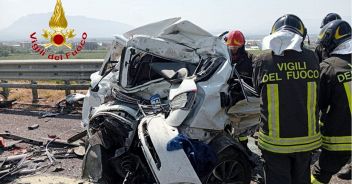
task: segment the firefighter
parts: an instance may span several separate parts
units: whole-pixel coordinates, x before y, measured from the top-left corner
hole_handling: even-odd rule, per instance
[[[234,30],[229,33],[225,38],[227,46],[229,50],[232,63],[237,71],[241,79],[246,83],[252,87],[252,75],[253,69],[252,67],[253,55],[249,53],[245,50],[245,38],[242,32],[238,30]],[[230,85],[231,87],[231,93],[233,100],[232,105],[241,100],[244,99],[241,88],[239,84],[233,85],[232,81]],[[243,145],[249,155],[253,153],[250,150],[247,145],[248,143],[248,138],[249,132],[242,132],[239,137],[239,142]],[[231,79],[232,80],[236,79],[235,72],[234,75]]]
[[[341,16],[335,13],[330,13],[326,15],[322,21],[320,28],[323,28],[325,25],[334,20],[341,20]],[[318,56],[319,60],[319,62],[321,62],[325,59],[327,58],[327,54],[324,50],[320,44],[316,47],[315,51]]]
[[[253,55],[249,53],[245,50],[245,38],[242,32],[238,30],[234,30],[236,31],[232,31],[227,35],[226,40],[226,44],[228,47],[230,53],[231,61],[232,59],[232,64],[235,64],[236,69],[240,75],[241,79],[242,79],[248,84],[252,87],[252,75],[253,69],[252,67]]]
[[[265,53],[258,56],[254,59],[253,83],[255,88],[261,99],[261,113],[258,144],[265,162],[264,170],[266,175],[265,179],[267,184],[305,184],[310,183],[310,170],[311,152],[321,146],[321,137],[318,124],[318,103],[319,73],[319,64],[318,59],[314,52],[303,47],[303,42],[307,34],[307,31],[299,17],[291,14],[287,14],[279,18],[272,27],[271,34],[263,39],[262,46],[263,50],[270,48],[271,52]]]
[[[321,89],[320,93],[319,104],[322,114],[320,119],[321,123],[321,131],[323,142],[321,155],[318,162],[314,164],[312,175],[312,183],[329,183],[331,177],[335,174],[347,163],[348,163],[351,156],[351,144],[352,140],[351,133],[351,116],[352,110],[351,106],[352,72],[351,56],[352,51],[351,28],[347,22],[340,20],[334,20],[323,27],[320,33],[321,36],[317,42],[327,51],[328,57],[320,64],[321,72]]]

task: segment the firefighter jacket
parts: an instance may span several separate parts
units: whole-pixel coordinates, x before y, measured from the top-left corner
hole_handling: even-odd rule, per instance
[[[240,75],[240,76],[248,85],[253,86],[252,83],[252,77],[253,67],[252,69],[253,61],[253,55],[245,51],[244,52],[244,53],[239,55],[234,59],[233,63],[237,63],[235,67],[238,72]]]
[[[253,67],[252,69],[253,61],[253,55],[245,51],[242,52],[244,53],[237,55],[236,59],[232,57],[232,64],[236,66],[233,69],[237,71],[241,79],[250,86],[253,87],[252,80]],[[230,78],[228,82],[229,86],[229,92],[231,96],[231,106],[238,102],[239,101],[245,99],[241,86],[238,82],[234,81],[239,78],[238,77],[235,72],[232,72],[232,76]]]
[[[318,59],[314,52],[302,47],[302,52],[298,52],[293,50],[286,50],[283,56],[277,56],[272,53],[268,53],[258,56],[254,61],[253,83],[256,90],[261,97],[261,119],[258,145],[262,149],[276,153],[285,153],[304,152],[313,150],[321,146],[321,136],[319,130],[318,115],[319,111],[318,106],[318,91],[320,78],[319,65]]]
[[[321,89],[319,101],[319,105],[322,110],[321,123],[321,132],[323,136],[323,148],[332,151],[351,151],[351,111],[351,87],[352,75],[351,54],[347,55],[335,55],[325,60],[320,64],[321,68]]]
[[[324,48],[320,45],[318,45],[315,50],[315,52],[317,55],[320,63],[327,58],[328,58],[328,55]]]

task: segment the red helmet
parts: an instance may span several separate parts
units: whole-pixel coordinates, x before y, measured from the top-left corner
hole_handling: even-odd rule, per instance
[[[237,31],[232,31],[227,35],[227,39],[226,44],[228,46],[243,46],[245,44],[245,40],[244,36],[241,31],[235,30]]]

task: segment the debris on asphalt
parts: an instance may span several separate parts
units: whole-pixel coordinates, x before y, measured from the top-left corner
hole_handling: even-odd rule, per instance
[[[85,95],[77,93],[73,94],[71,94],[66,96],[65,99],[60,100],[56,105],[58,112],[62,114],[68,114],[73,112],[76,110],[81,109]]]
[[[0,100],[0,108],[11,108],[14,103],[16,100]]]
[[[72,104],[76,103],[77,102],[83,102],[83,101],[86,96],[86,95],[78,93],[74,93],[74,94],[67,95],[66,98],[67,103]]]
[[[1,165],[5,164],[15,161],[20,160],[27,157],[29,155],[25,154],[20,154],[22,155],[18,155],[1,158],[0,156],[0,162],[4,164]]]
[[[4,139],[1,137],[0,138],[0,148],[5,148],[6,146]]]
[[[38,128],[39,128],[39,124],[35,124],[30,126],[29,125],[28,130],[34,130]]]
[[[15,145],[22,142],[22,140],[18,140],[16,141],[7,141],[5,148],[5,149],[9,149],[15,146],[17,146]]]
[[[43,111],[12,110],[10,109],[0,109],[1,113],[2,125],[0,129],[0,136],[5,147],[0,146],[0,158],[2,159],[18,155],[28,154],[27,158],[22,163],[18,160],[7,162],[0,161],[0,184],[5,183],[25,183],[27,182],[17,182],[24,178],[32,177],[31,175],[43,177],[46,175],[58,175],[72,178],[76,178],[80,177],[82,157],[81,152],[76,150],[81,143],[81,140],[71,142],[67,146],[67,139],[83,131],[80,122],[79,117],[75,115],[64,115],[57,117],[38,118],[39,114],[44,115]],[[50,180],[49,183],[58,184],[64,182],[61,180]],[[27,128],[39,123],[39,128],[31,130]],[[65,170],[56,172],[51,172],[59,166]],[[26,183],[47,183],[42,181],[34,180],[36,181]],[[58,144],[54,143],[62,141],[64,144]],[[58,139],[58,140],[51,142],[52,139]],[[47,140],[41,139],[41,137],[47,138]]]
[[[52,135],[48,134],[48,138],[55,139],[61,139],[55,135]]]
[[[85,146],[82,146],[81,144],[81,146],[74,148],[74,152],[77,156],[82,157],[84,156],[86,151]]]
[[[87,136],[87,131],[85,130],[81,132],[76,134],[69,138],[67,140],[68,143],[71,143],[83,138],[86,136]]]
[[[65,169],[60,166],[58,166],[56,167],[55,168],[52,172],[59,172],[64,170]]]
[[[65,147],[67,146],[68,147],[77,147],[80,145],[76,143],[68,143],[67,141],[58,139],[56,138],[40,138],[49,142],[50,142],[51,146],[53,145]]]
[[[59,150],[53,151],[53,155],[54,155],[56,159],[63,159],[74,158],[78,158],[78,156],[74,153],[73,149],[63,149]]]
[[[59,163],[56,159],[77,158],[77,155],[73,153],[73,150],[63,149],[56,149],[54,150],[45,150],[47,151],[42,150],[40,155],[35,155],[34,152],[30,153],[23,154],[4,157],[0,157],[0,184],[3,178],[8,176],[19,175],[31,174],[36,172],[45,168],[50,168],[52,165],[55,169],[51,172],[59,172],[65,170]],[[42,157],[46,155],[48,157]]]
[[[11,151],[11,153],[15,155],[27,153],[27,148],[19,147],[14,147]]]
[[[40,138],[45,141],[40,141],[22,136],[13,134],[8,131],[4,133],[0,133],[0,148],[3,152],[0,152],[0,183],[12,181],[14,177],[31,174],[47,172],[47,171],[57,173],[66,170],[64,161],[67,159],[77,158],[82,159],[85,154],[84,142],[78,140],[85,136],[84,131],[72,136],[71,139],[78,139],[69,143],[65,140],[59,138],[59,136],[63,136],[64,133],[57,135],[48,135],[48,137]],[[30,130],[34,130],[38,128],[39,124],[34,124],[27,127]],[[25,145],[29,143],[29,147]]]
[[[6,139],[18,140],[22,140],[22,142],[23,142],[34,145],[41,146],[43,145],[43,142],[41,141],[36,140],[20,136],[15,135],[10,133],[0,133],[0,137],[2,137]]]
[[[40,118],[53,117],[55,117],[59,115],[61,113],[51,112],[42,112],[44,113],[40,113]]]

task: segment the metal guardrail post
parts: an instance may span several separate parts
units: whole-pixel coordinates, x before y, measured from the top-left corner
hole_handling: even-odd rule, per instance
[[[2,95],[4,96],[5,100],[7,100],[9,95],[9,89],[7,88],[3,88]],[[9,82],[5,80],[1,80],[2,83],[7,83]]]
[[[31,80],[31,85],[33,86],[32,89],[32,101],[33,103],[37,103],[38,101],[38,96],[37,85],[36,87],[37,83],[38,82]]]
[[[65,95],[67,96],[71,94],[71,91],[68,89],[65,90]],[[69,86],[70,85],[70,81],[65,80],[64,83],[64,84]]]

